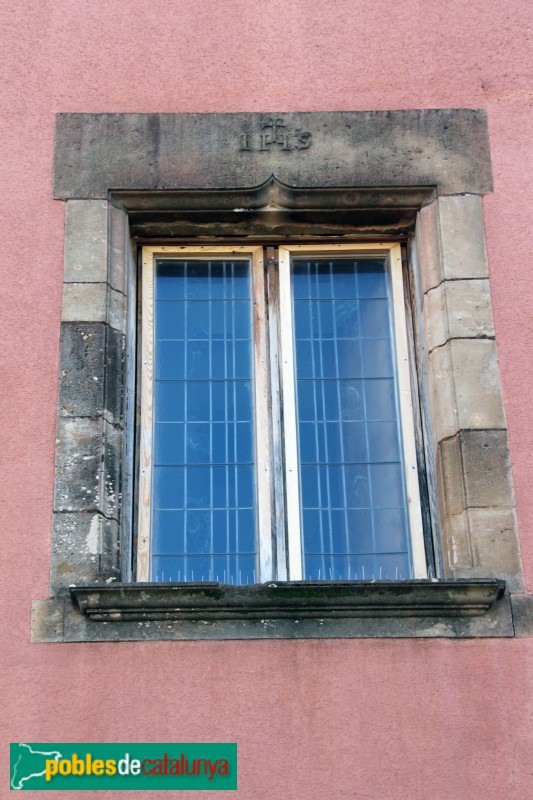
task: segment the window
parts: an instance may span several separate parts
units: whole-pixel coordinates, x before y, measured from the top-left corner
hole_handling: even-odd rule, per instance
[[[304,149],[242,149],[243,133],[254,138],[272,116],[259,113],[175,114],[61,114],[57,116],[53,195],[66,203],[65,250],[55,488],[49,598],[32,604],[33,641],[86,641],[226,638],[404,636],[512,636],[530,596],[524,596],[501,386],[494,338],[481,197],[492,191],[489,139],[484,111],[468,109],[413,109],[397,111],[287,113],[281,116],[287,131],[308,130],[310,146]],[[254,384],[264,369],[265,395],[253,395],[255,569],[266,583],[247,586],[134,582],[150,575],[153,460],[150,440],[141,499],[139,495],[137,400],[137,291],[135,255],[139,241],[201,241],[273,241],[326,241],[325,237],[355,237],[360,243],[333,261],[386,255],[389,285],[395,286],[394,246],[370,244],[402,237],[408,251],[409,347],[418,402],[413,405],[429,580],[378,581],[372,586],[348,565],[350,581],[324,582],[328,570],[321,560],[319,582],[294,582],[294,548],[302,550],[301,571],[304,576],[307,525],[300,508],[300,488],[290,508],[284,501],[297,482],[287,475],[287,389],[291,384],[278,369],[293,339],[287,337],[277,284],[288,258],[331,256],[335,247],[267,250],[264,318],[254,304],[253,365]],[[414,475],[406,400],[401,337],[394,333],[396,416],[406,474],[403,490],[409,499],[409,560],[414,578],[425,574]],[[304,424],[298,392],[294,389],[292,438],[298,473],[309,465],[300,458],[297,419]],[[253,262],[255,248],[225,248],[226,260]],[[389,312],[396,328],[402,314],[401,291],[388,294]],[[365,420],[325,416],[321,424],[354,424]],[[349,513],[351,508],[319,507],[328,525],[334,510]],[[179,261],[180,249],[168,247],[158,255]],[[147,521],[139,540],[140,521],[133,515],[138,507]],[[331,477],[340,462],[320,464]],[[318,527],[319,559],[327,555]],[[195,259],[221,255],[205,248]],[[509,598],[498,604],[505,579]],[[259,272],[251,265],[252,293]],[[307,380],[327,380],[313,373]],[[154,402],[153,385],[146,402]]]
[[[253,246],[147,247],[143,248],[141,420],[137,566],[137,580],[162,582],[215,581],[230,584],[251,584],[272,580],[346,580],[401,579],[426,576],[414,434],[400,244],[282,246],[266,250]]]

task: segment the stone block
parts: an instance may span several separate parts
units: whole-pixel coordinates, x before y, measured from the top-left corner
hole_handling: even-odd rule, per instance
[[[439,480],[440,506],[445,517],[461,514],[466,508],[481,507],[496,507],[511,508],[514,504],[507,438],[506,430],[463,430],[454,436],[441,442],[438,447],[437,462],[437,471]]]
[[[428,394],[432,421],[431,432],[435,445],[442,440],[455,434],[459,429],[457,402],[453,380],[453,364],[450,343],[435,349],[427,356],[427,372]]]
[[[529,594],[512,593],[511,596],[511,601],[513,620],[515,631],[515,636],[520,637],[533,637],[533,595]]]
[[[514,503],[507,435],[506,430],[465,430],[459,434],[466,503],[468,507],[513,507]]]
[[[62,311],[61,317],[63,322],[106,322],[107,310],[107,283],[63,283]]]
[[[122,332],[126,331],[126,299],[125,295],[113,289],[104,283],[63,283],[62,322],[107,322],[110,326]]]
[[[494,338],[494,329],[489,284],[488,279],[444,281],[425,295],[423,302],[423,311],[424,331],[428,352],[444,344],[450,339],[465,338]]]
[[[53,526],[50,583],[51,595],[58,595],[67,591],[69,586],[112,580],[116,580],[119,575],[119,536],[117,520],[107,519],[97,512],[81,513],[56,513],[53,519]]]
[[[442,279],[447,280],[454,280],[466,278],[487,278],[489,274],[485,242],[485,236],[481,197],[474,194],[442,197],[438,201],[440,237],[442,257]]]
[[[101,200],[70,200],[67,204],[65,225],[64,282],[71,283],[95,282],[105,283],[107,279],[108,219],[108,202]]]
[[[444,539],[443,546],[447,557],[445,567],[447,577],[457,576],[457,569],[463,569],[465,570],[472,569],[474,565],[469,534],[468,515],[464,512],[446,518],[443,523],[442,527],[442,531]]]
[[[437,470],[439,501],[439,507],[443,518],[451,517],[462,513],[466,507],[466,503],[461,448],[460,433],[439,443],[437,449]]]
[[[439,285],[442,280],[442,261],[440,241],[438,209],[438,201],[436,200],[422,208],[417,216],[415,235],[420,287],[422,295],[426,294],[429,290]]]
[[[57,451],[54,511],[103,511],[102,479],[103,465],[104,419],[72,418],[59,416],[57,426]]]
[[[506,427],[495,341],[489,340],[460,339],[449,341],[446,345],[437,348],[430,353],[428,359],[428,384],[435,441],[437,442],[454,435],[461,429],[485,429]]]
[[[126,340],[125,335],[113,328],[107,327],[106,351],[105,355],[106,361],[104,399],[104,407],[107,419],[111,422],[117,424],[122,424],[124,417],[124,393]]]
[[[104,421],[104,432],[105,436],[103,450],[102,497],[104,514],[109,518],[120,520],[121,514],[122,499],[123,451],[123,436],[121,428]]]
[[[474,508],[464,512],[468,521],[468,528],[473,564],[472,568],[465,570],[459,569],[454,571],[455,577],[461,578],[484,577],[497,577],[505,580],[511,591],[520,591],[523,587],[515,514],[513,509],[497,508]]]
[[[446,281],[445,288],[449,334],[450,338],[491,338],[495,336],[489,280],[485,279],[462,280]]]
[[[111,287],[123,294],[127,293],[128,260],[131,258],[128,224],[128,216],[124,211],[110,204],[109,207],[109,243],[108,266],[108,282]]]
[[[273,174],[289,186],[437,186],[440,194],[485,193],[492,188],[490,153],[485,111],[478,109],[403,109],[388,111],[290,112],[273,114],[264,112],[159,114],[126,113],[104,114],[65,113],[57,115],[54,168],[54,196],[62,198],[107,198],[108,189],[156,190],[189,187],[222,189],[259,186]],[[287,148],[271,147],[260,149],[260,135],[274,118],[281,119],[288,144]]]
[[[63,323],[61,327],[59,391],[59,415],[64,416],[80,416],[95,417],[101,415],[104,408],[106,340],[106,332],[104,324],[89,324]]]
[[[121,333],[101,323],[63,323],[61,329],[61,345],[59,395],[59,412],[60,416],[81,417],[98,417],[104,415],[112,422],[121,422],[123,412],[123,370],[125,339]]]
[[[108,286],[106,314],[106,320],[110,327],[123,333],[127,331],[127,303],[126,296],[122,293]]]
[[[496,346],[495,341],[485,340],[454,340],[449,343],[451,350],[453,366],[453,381],[455,390],[459,425],[461,429],[472,428],[506,428]]]

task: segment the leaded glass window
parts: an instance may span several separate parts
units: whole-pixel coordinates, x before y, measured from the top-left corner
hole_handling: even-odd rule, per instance
[[[399,245],[365,246],[329,245],[279,247],[277,280],[265,280],[265,261],[261,247],[144,248],[143,271],[141,430],[139,497],[138,580],[248,584],[274,579],[335,580],[400,579],[425,576]]]

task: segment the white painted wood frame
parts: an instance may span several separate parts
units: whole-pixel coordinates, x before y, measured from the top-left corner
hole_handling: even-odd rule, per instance
[[[142,365],[141,386],[140,457],[137,564],[137,581],[142,582],[150,581],[150,547],[152,520],[152,494],[154,403],[154,284],[156,260],[218,260],[234,258],[249,259],[251,268],[253,313],[252,322],[254,393],[257,517],[258,535],[258,568],[261,581],[272,579],[272,552],[269,435],[265,428],[269,418],[268,348],[265,299],[263,247],[254,246],[148,246],[142,248],[142,288],[141,361]]]
[[[355,243],[351,244],[293,245],[279,247],[279,265],[281,352],[283,395],[284,437],[286,480],[286,509],[288,533],[289,573],[290,580],[302,580],[303,574],[302,541],[300,512],[297,419],[295,390],[296,386],[291,280],[291,255],[312,256],[387,255],[391,279],[395,346],[399,400],[401,435],[405,468],[405,478],[409,518],[413,572],[415,578],[427,578],[427,571],[421,513],[411,390],[407,330],[404,302],[401,249],[398,243],[382,243],[372,244]]]

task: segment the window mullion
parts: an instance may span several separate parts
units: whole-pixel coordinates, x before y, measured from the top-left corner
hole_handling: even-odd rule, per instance
[[[280,346],[283,402],[284,445],[286,494],[286,515],[288,531],[289,580],[303,580],[299,486],[299,472],[295,382],[295,369],[292,300],[291,295],[291,269],[290,252],[285,248],[279,247]]]
[[[256,448],[256,476],[258,507],[259,553],[259,580],[264,581],[271,580],[274,576],[273,570],[271,504],[271,477],[269,414],[268,340],[265,295],[265,278],[263,249],[259,247],[254,249],[252,256],[253,316],[254,375]]]
[[[285,487],[283,461],[283,433],[282,428],[280,344],[279,281],[279,267],[276,247],[266,247],[267,278],[268,326],[270,357],[270,387],[271,409],[270,427],[272,462],[271,507],[274,518],[273,535],[273,542],[275,557],[274,577],[281,581],[287,580],[287,545],[285,511]]]

